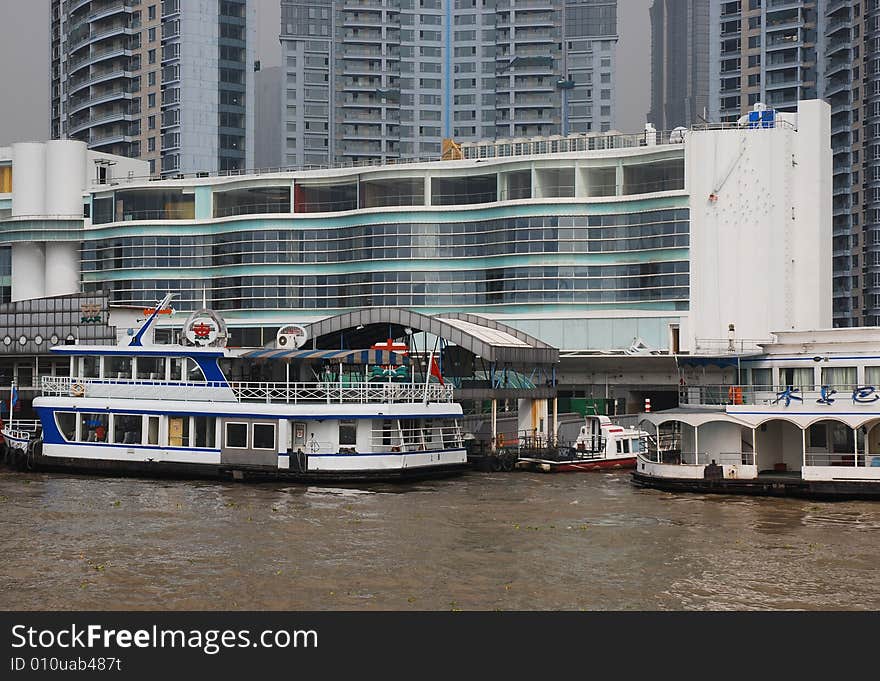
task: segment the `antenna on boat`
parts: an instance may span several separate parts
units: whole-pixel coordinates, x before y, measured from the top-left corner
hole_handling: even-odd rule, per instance
[[[164,309],[168,308],[171,301],[177,294],[169,292],[163,298],[155,307],[152,312],[129,343],[129,347],[142,347],[142,338],[150,326]]]

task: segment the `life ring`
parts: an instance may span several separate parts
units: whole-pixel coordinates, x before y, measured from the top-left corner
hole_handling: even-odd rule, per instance
[[[71,397],[82,397],[85,393],[85,389],[83,384],[79,383],[75,383],[71,385],[70,392]]]
[[[496,437],[496,442],[498,447],[500,447],[504,446],[504,436],[502,433],[498,433]]]

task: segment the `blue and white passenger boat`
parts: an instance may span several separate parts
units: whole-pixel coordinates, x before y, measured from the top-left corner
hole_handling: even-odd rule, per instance
[[[314,382],[237,382],[226,379],[220,361],[236,357],[235,350],[209,345],[143,345],[146,330],[170,300],[170,296],[160,303],[128,345],[110,346],[65,345],[52,348],[54,353],[71,357],[70,377],[43,377],[41,394],[33,403],[42,425],[42,440],[35,445],[30,460],[36,469],[160,476],[204,477],[246,480],[344,481],[422,478],[457,473],[468,466],[460,428],[461,406],[453,401],[452,386],[421,382],[372,379],[368,370],[357,380],[341,376]],[[205,310],[195,323],[188,322],[187,337],[208,341],[223,321]],[[375,359],[388,361],[392,353],[377,351],[350,351],[351,356],[372,352]],[[346,354],[335,352],[333,362],[346,363]],[[292,353],[267,351],[267,355]]]
[[[651,433],[638,454],[633,479],[637,485],[671,491],[801,497],[820,499],[880,498],[880,328],[860,328],[778,332],[774,342],[762,343],[762,351],[753,355],[706,358],[680,358],[680,362],[717,362],[729,367],[727,385],[709,385],[682,380],[679,408],[641,415],[641,424]]]

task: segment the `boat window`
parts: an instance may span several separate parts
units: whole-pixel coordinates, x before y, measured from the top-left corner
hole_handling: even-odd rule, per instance
[[[252,435],[253,449],[275,450],[275,423],[268,424],[260,423],[255,423],[252,427],[253,431]]]
[[[865,382],[867,386],[880,387],[880,367],[865,367]]]
[[[791,386],[798,389],[802,392],[814,390],[814,371],[810,366],[808,368],[780,368],[780,386],[785,387]]]
[[[69,442],[76,440],[76,425],[77,417],[76,413],[68,412],[56,412],[55,415],[56,423],[59,431],[64,439]]]
[[[82,413],[80,416],[80,437],[81,441],[92,442],[106,442],[109,424],[109,415],[105,413]]]
[[[100,374],[100,358],[96,356],[85,356],[81,358],[81,366],[80,375],[85,378],[98,378]]]
[[[159,432],[160,416],[147,416],[147,439],[146,444],[151,445],[159,445]]]
[[[822,367],[821,376],[823,386],[833,386],[845,388],[849,388],[855,386],[857,379],[857,371],[856,367]]]
[[[630,453],[630,440],[619,440],[617,443],[617,449],[619,453]]]
[[[174,381],[195,382],[203,382],[205,379],[202,370],[192,358],[177,358],[171,358],[171,365],[170,380]]]
[[[225,448],[232,448],[247,449],[247,444],[248,428],[247,423],[227,422],[225,425]]]
[[[136,363],[136,374],[138,379],[147,380],[165,380],[165,357],[138,357]]]
[[[339,422],[339,443],[340,447],[345,446],[352,446],[356,445],[356,436],[357,432],[356,421],[351,419],[344,419]]]
[[[184,447],[189,446],[189,417],[169,417],[168,422],[169,426],[168,441],[169,446],[176,447]]]
[[[113,420],[113,442],[121,444],[141,444],[142,440],[142,416],[139,414],[115,414]]]
[[[756,368],[751,370],[751,385],[758,387],[769,388],[772,386],[772,370],[769,368]]]
[[[104,360],[104,377],[108,379],[131,379],[132,375],[132,358],[124,356],[106,356]]]
[[[215,418],[211,417],[194,417],[194,440],[193,447],[211,448],[215,447]]]

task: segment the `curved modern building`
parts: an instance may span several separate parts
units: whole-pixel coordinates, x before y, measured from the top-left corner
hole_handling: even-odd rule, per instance
[[[314,322],[347,311],[378,307],[404,308],[423,313],[460,312],[496,319],[536,337],[570,355],[611,351],[678,352],[718,351],[730,341],[730,325],[739,344],[766,340],[774,330],[831,326],[831,158],[828,104],[802,101],[797,115],[757,111],[757,122],[672,136],[649,131],[636,135],[600,134],[464,145],[463,160],[157,181],[116,175],[113,165],[106,184],[90,184],[81,196],[84,217],[52,229],[17,215],[0,222],[0,240],[12,246],[12,298],[61,293],[108,291],[112,304],[147,307],[168,291],[180,291],[177,309],[194,310],[206,303],[223,314],[238,345],[264,345],[284,322]],[[56,240],[78,245],[78,281],[49,257]],[[26,262],[44,289],[16,277],[19,262]],[[22,189],[17,154],[12,167],[15,207]],[[46,197],[67,179],[47,174]],[[36,241],[36,229],[49,230]]]

